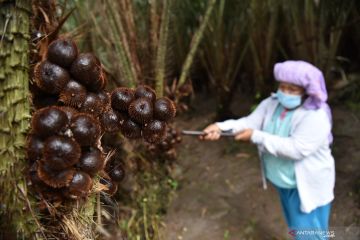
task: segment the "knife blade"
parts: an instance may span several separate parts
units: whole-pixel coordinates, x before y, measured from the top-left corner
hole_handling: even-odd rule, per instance
[[[184,135],[197,136],[205,136],[206,134],[205,132],[201,131],[186,130],[182,130],[182,132],[180,132]],[[222,132],[221,131],[220,136],[227,137],[234,137],[235,135],[235,133],[229,132]]]

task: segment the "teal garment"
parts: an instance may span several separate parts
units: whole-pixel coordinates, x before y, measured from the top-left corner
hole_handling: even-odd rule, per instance
[[[288,159],[274,156],[268,153],[263,153],[262,157],[264,164],[266,178],[274,184],[279,187],[284,188],[296,188],[296,180],[295,173],[294,164],[293,160]],[[265,126],[266,127],[262,130],[271,134],[283,137],[287,137],[290,135],[291,119],[295,110],[288,110],[284,108],[280,103],[276,109],[273,115],[271,121]]]

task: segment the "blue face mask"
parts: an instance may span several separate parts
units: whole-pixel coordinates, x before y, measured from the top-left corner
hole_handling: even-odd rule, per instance
[[[300,95],[296,95],[286,94],[280,90],[277,91],[277,96],[279,101],[282,105],[284,107],[288,109],[292,109],[297,107],[301,105],[302,96]]]

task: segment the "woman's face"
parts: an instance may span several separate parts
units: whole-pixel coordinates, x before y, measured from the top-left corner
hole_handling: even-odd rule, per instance
[[[305,89],[301,87],[290,83],[280,82],[278,88],[283,92],[286,94],[294,95],[298,95],[300,96],[304,95]]]

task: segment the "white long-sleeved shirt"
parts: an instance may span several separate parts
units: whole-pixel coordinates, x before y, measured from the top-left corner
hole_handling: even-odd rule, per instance
[[[331,124],[326,113],[323,109],[313,110],[308,110],[302,107],[296,109],[291,121],[290,137],[282,137],[270,134],[262,131],[263,127],[269,122],[275,109],[279,102],[275,96],[271,96],[261,102],[259,106],[249,115],[236,120],[229,120],[216,123],[222,131],[232,130],[234,132],[238,132],[251,127],[254,131],[250,140],[257,145],[261,159],[261,154],[266,152],[276,156],[283,157],[294,161],[295,173],[301,204],[300,208],[303,212],[308,213],[320,206],[322,206],[330,202],[334,199],[335,171],[335,164],[329,145],[328,136],[331,129]],[[262,162],[262,176],[264,187],[266,189],[266,181]]]

